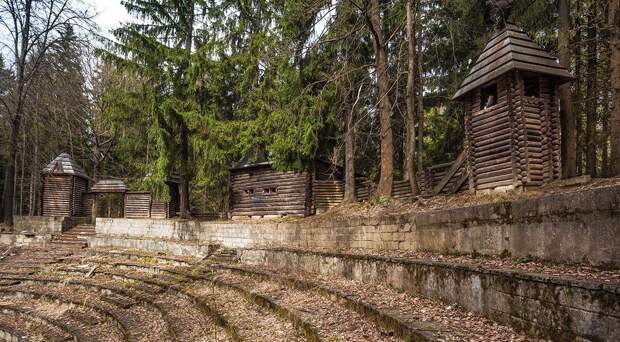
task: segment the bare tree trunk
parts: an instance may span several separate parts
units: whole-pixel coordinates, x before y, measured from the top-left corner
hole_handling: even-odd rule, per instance
[[[355,148],[354,125],[354,121],[356,109],[356,106],[359,100],[363,86],[362,83],[357,91],[357,95],[354,101],[352,102],[350,110],[348,110],[345,116],[345,182],[344,203],[351,203],[356,201],[355,184]]]
[[[19,197],[18,212],[20,216],[23,215],[23,207],[24,187],[25,165],[25,161],[26,139],[26,132],[24,128],[22,131],[22,146],[20,166],[21,170],[20,171]]]
[[[39,150],[38,144],[37,133],[35,132],[34,152],[33,161],[31,165],[31,175],[29,191],[29,211],[28,216],[35,216],[36,207],[37,187],[38,189],[37,183],[38,179],[37,175],[39,170],[38,169],[38,148]]]
[[[575,77],[573,99],[573,109],[576,119],[576,133],[577,137],[576,158],[577,175],[581,175],[585,173],[584,166],[584,148],[585,144],[584,139],[583,111],[582,98],[582,33],[581,27],[582,23],[580,19],[582,15],[581,6],[581,2],[577,1],[575,6],[574,21],[575,32],[574,41]]]
[[[408,60],[408,73],[407,82],[406,105],[406,131],[405,154],[405,162],[404,179],[410,181],[411,192],[413,196],[418,196],[419,190],[416,174],[417,165],[416,156],[416,135],[415,114],[416,110],[415,105],[415,81],[414,76],[416,68],[415,62],[416,54],[416,49],[414,40],[415,30],[415,26],[413,16],[412,1],[408,0],[406,5],[407,19]],[[417,11],[417,3],[415,7]]]
[[[393,135],[391,124],[391,106],[389,96],[389,86],[388,63],[386,49],[381,24],[381,12],[379,0],[371,0],[371,8],[369,22],[370,29],[373,37],[373,43],[375,54],[375,66],[378,86],[380,135],[381,160],[380,171],[380,178],[377,190],[378,195],[387,197],[391,196],[393,183],[394,156]]]
[[[184,124],[181,133],[181,177],[179,190],[180,196],[180,214],[182,218],[190,218],[189,205],[189,148],[188,133]]]
[[[33,178],[34,182],[33,191],[34,191],[31,202],[31,212],[30,216],[38,215],[39,211],[39,201],[37,200],[39,193],[39,183],[40,179],[39,172],[39,128],[35,124],[35,144],[33,169]]]
[[[612,175],[620,175],[620,0],[610,0],[609,5],[608,25],[610,32],[611,60],[610,59],[611,69],[611,81],[612,103],[612,108],[610,116],[611,129],[610,133],[611,137],[611,158],[610,163]]]
[[[3,191],[2,206],[2,221],[7,224],[13,225],[13,210],[15,199],[15,169],[17,153],[17,145],[18,147],[17,137],[20,131],[21,119],[23,115],[23,111],[25,91],[25,69],[27,60],[26,57],[30,40],[31,16],[32,4],[33,0],[26,0],[24,4],[24,21],[21,32],[16,32],[14,37],[16,45],[19,41],[17,36],[21,36],[21,43],[18,51],[15,51],[16,59],[16,83],[17,87],[15,95],[15,111],[11,116],[11,127],[9,153],[9,161],[5,175],[5,182]]]
[[[586,127],[586,172],[593,177],[597,176],[596,136],[597,114],[597,101],[598,94],[597,87],[597,41],[596,12],[596,8],[594,4],[590,4],[587,15],[587,66],[586,113],[587,118]]]
[[[560,106],[562,137],[562,175],[566,178],[571,178],[577,175],[576,169],[577,165],[576,156],[577,143],[576,136],[576,121],[572,105],[571,83],[567,83],[560,86],[559,92],[560,98]],[[570,0],[559,0],[559,32],[558,39],[560,62],[564,67],[570,69],[570,49],[569,45],[570,41]]]
[[[611,173],[610,168],[609,157],[610,125],[609,121],[610,117],[610,103],[611,79],[606,76],[611,74],[611,62],[610,37],[611,27],[607,27],[607,20],[609,13],[609,8],[607,0],[597,0],[601,9],[600,13],[601,17],[599,20],[600,44],[600,54],[601,61],[598,63],[600,67],[599,69],[601,84],[600,88],[601,104],[601,113],[600,117],[602,129],[601,135],[599,141],[602,156],[601,173],[601,177],[608,177]]]
[[[418,171],[422,171],[422,163],[424,159],[424,145],[423,143],[425,118],[424,111],[423,94],[424,88],[422,52],[421,46],[421,42],[418,42],[417,61],[418,72],[417,77],[418,90],[417,93],[417,113],[418,131],[417,138],[418,142],[417,155],[416,162],[418,166]]]
[[[180,118],[181,133],[181,176],[179,192],[180,194],[180,214],[182,218],[190,218],[190,205],[189,180],[190,176],[189,163],[190,152],[189,145],[189,131],[185,122]],[[187,13],[188,17],[186,18],[187,32],[185,43],[185,49],[188,56],[192,54],[194,17],[195,5],[194,1],[187,1]]]

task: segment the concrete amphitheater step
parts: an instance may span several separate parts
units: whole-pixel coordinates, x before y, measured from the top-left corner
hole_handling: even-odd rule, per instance
[[[131,341],[127,337],[127,327],[122,320],[105,305],[83,294],[79,294],[76,290],[47,285],[37,285],[29,284],[6,288],[1,288],[0,293],[2,300],[15,306],[22,307],[28,306],[38,308],[38,310],[56,315],[65,323],[81,333],[84,339],[90,341]]]
[[[118,285],[118,281],[113,281],[108,277],[103,279],[99,276],[86,280],[83,279],[83,272],[77,272],[82,278],[68,278],[76,273],[60,268],[55,271],[64,276],[57,279],[42,279],[33,277],[24,279],[25,282],[57,282],[73,288],[80,288],[89,289],[99,295],[98,300],[102,303],[110,306],[114,309],[114,313],[119,320],[123,321],[131,341],[174,340],[174,334],[170,332],[171,326],[176,323],[170,320],[165,310],[153,300],[150,296],[138,291],[132,290]]]
[[[27,327],[29,334],[39,335],[46,341],[82,341],[86,339],[79,330],[69,325],[65,322],[55,318],[53,313],[41,311],[39,307],[30,306],[21,302],[10,304],[0,304],[0,312],[5,315],[11,314],[27,321],[26,323],[18,323],[16,326]],[[30,341],[39,339],[31,336],[27,339]],[[34,326],[28,326],[32,324]]]
[[[53,328],[37,321],[24,316],[17,312],[0,308],[0,341],[20,342],[23,341],[55,341],[53,342],[67,341],[68,336],[63,336],[62,332],[57,332],[53,331]]]
[[[141,292],[145,295],[152,295],[152,301],[164,309],[166,320],[171,322],[172,332],[176,340],[187,341],[197,341],[203,337],[217,341],[237,340],[234,328],[216,312],[198,298],[187,291],[181,286],[183,282],[177,278],[161,279],[154,278],[152,273],[147,265],[137,270],[130,267],[121,268],[114,264],[100,264],[95,272],[96,275],[124,281],[129,283],[128,287]]]
[[[321,296],[314,292],[280,284],[276,282],[255,277],[250,277],[218,270],[213,277],[218,281],[229,284],[234,284],[270,298],[281,306],[286,308],[316,328],[320,340],[396,341],[400,340],[391,330],[385,329],[369,319],[366,315],[360,314],[337,302]]]
[[[393,332],[396,336],[405,340],[414,341],[429,341],[442,338],[449,336],[452,329],[446,328],[430,322],[424,322],[415,318],[415,316],[411,315],[406,316],[401,313],[397,313],[393,308],[388,308],[374,304],[366,298],[342,289],[310,280],[305,280],[298,277],[288,276],[260,269],[239,265],[229,265],[218,264],[209,266],[216,269],[220,269],[251,277],[275,281],[281,284],[304,290],[313,291],[327,298],[338,302],[354,311],[371,319],[377,324]]]
[[[191,282],[191,291],[199,291],[192,295],[199,302],[206,302],[211,298],[203,297],[206,281],[209,293],[216,291],[228,291],[228,293],[236,293],[236,299],[244,299],[240,301],[228,302],[216,307],[218,311],[222,310],[221,316],[233,326],[238,333],[239,339],[243,339],[256,340],[251,336],[263,336],[270,337],[266,340],[280,340],[273,337],[276,336],[285,335],[293,341],[301,336],[310,341],[318,341],[319,337],[314,327],[286,308],[279,305],[272,299],[252,292],[248,289],[232,284],[225,283],[212,279],[206,275],[187,267],[167,267],[128,261],[124,262],[105,260],[109,265],[127,270],[132,269],[154,274],[159,278],[174,279],[185,278],[187,282]],[[262,311],[258,316],[259,321],[243,321],[236,309],[243,306],[256,307]],[[268,329],[259,331],[258,326],[254,326],[253,322],[259,322],[267,320],[272,323],[279,322],[275,325],[270,325]],[[293,330],[280,330],[291,326],[296,328]],[[271,313],[270,318],[261,314],[263,312]],[[246,315],[251,316],[256,315],[249,311]],[[210,302],[209,308],[216,303]],[[218,297],[221,301],[223,297]]]
[[[61,284],[73,294],[85,289],[88,296],[85,300],[86,305],[109,316],[116,321],[124,331],[126,340],[134,341],[173,340],[165,328],[171,323],[162,320],[160,311],[141,294],[123,287],[106,284],[101,284],[90,281],[63,278],[55,279],[30,277],[24,279],[23,283]],[[78,300],[70,296],[65,302],[79,304],[83,297]],[[17,290],[11,289],[6,292],[20,292]],[[55,300],[56,296],[50,299]]]
[[[405,321],[396,319],[383,312],[379,312],[371,306],[357,301],[350,300],[344,295],[333,291],[328,293],[328,300],[339,296],[340,302],[352,309],[363,317],[370,316],[375,322],[393,332],[399,337],[411,340],[433,340],[434,338],[430,332],[437,329],[426,324],[420,324],[420,322]],[[133,262],[126,262],[106,260],[106,261],[122,269],[135,269],[154,274],[159,274],[162,278],[162,271],[179,276],[198,279],[200,277],[196,275],[196,268],[192,269],[177,267],[173,268],[149,264],[144,264]],[[204,290],[197,285],[193,286],[207,296],[207,300],[215,301],[214,305],[220,309],[226,315],[226,303],[217,303],[217,298],[221,299],[227,297],[222,294],[233,294],[237,292],[231,289],[234,287],[241,288],[244,284],[232,284],[215,281],[220,286],[207,286]],[[238,329],[241,336],[260,336],[264,331],[256,332],[256,327],[245,327],[248,321],[241,319],[236,320],[233,314],[231,320]],[[229,311],[234,312],[240,302],[238,301],[227,301],[233,304]],[[268,274],[254,274],[251,276],[265,278]],[[287,285],[300,288],[293,282]],[[306,290],[312,287],[308,285],[301,290]],[[124,251],[123,255],[133,254]],[[253,319],[248,322],[254,322],[257,320]]]
[[[413,328],[416,335],[432,333],[435,339],[446,341],[482,341],[495,340],[528,341],[533,339],[523,334],[515,332],[512,328],[500,325],[485,318],[459,308],[455,305],[449,305],[424,298],[416,297],[388,287],[358,282],[349,280],[304,273],[287,274],[279,270],[270,270],[266,268],[235,264],[233,265],[214,265],[214,267],[224,269],[230,272],[244,275],[248,277],[271,279],[280,283],[306,289],[311,289],[327,297],[338,298],[347,302],[348,306],[359,312],[363,312],[375,318],[378,323],[390,326],[398,325],[402,330],[398,334],[406,339],[417,340],[416,336],[404,336],[400,333],[409,331]]]

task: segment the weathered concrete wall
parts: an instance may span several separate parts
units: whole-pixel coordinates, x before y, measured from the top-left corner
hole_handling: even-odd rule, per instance
[[[89,222],[89,218],[81,217],[58,217],[36,216],[14,216],[14,231],[19,233],[24,232],[33,233],[37,235],[54,234],[59,233],[76,225]]]
[[[25,246],[34,244],[38,244],[47,243],[50,239],[51,235],[34,235],[30,234],[10,233],[0,233],[0,244],[4,245],[21,246]]]
[[[209,255],[211,246],[195,243],[168,241],[170,240],[150,239],[124,238],[118,238],[106,236],[100,237],[95,236],[88,239],[90,247],[98,248],[99,247],[112,247],[143,250],[146,250],[152,252],[161,252],[175,255],[201,257]]]
[[[414,214],[379,217],[355,218],[335,218],[327,220],[302,220],[283,223],[237,222],[217,223],[174,220],[132,219],[97,219],[97,234],[118,237],[132,237],[198,241],[202,243],[213,242],[234,248],[277,247],[342,249],[353,248],[377,250],[429,251],[445,253],[469,253],[476,252],[490,255],[508,252],[514,257],[533,256],[546,260],[560,262],[584,262],[620,267],[620,186],[616,186],[573,193],[557,194],[535,199],[512,202],[503,202],[453,209],[440,210]]]
[[[328,253],[315,253],[285,250],[244,250],[241,254],[242,262],[275,267],[288,272],[305,272],[352,279],[368,283],[382,284],[417,295],[441,300],[447,303],[457,303],[468,310],[480,313],[496,321],[511,325],[532,335],[560,341],[578,340],[601,341],[620,341],[620,286],[597,284],[584,281],[570,281],[547,276],[495,270],[482,269],[478,267],[446,263]]]

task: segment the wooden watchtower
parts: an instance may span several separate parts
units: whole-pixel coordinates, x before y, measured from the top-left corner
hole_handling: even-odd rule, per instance
[[[62,217],[83,216],[84,209],[82,205],[82,195],[87,191],[88,183],[88,178],[80,166],[78,166],[68,153],[61,153],[42,170],[42,215],[47,216]]]
[[[465,128],[470,190],[513,189],[537,186],[561,177],[560,142],[560,130],[558,85],[573,79],[567,69],[561,66],[555,58],[531,40],[523,30],[512,24],[508,24],[491,38],[453,98],[463,101],[466,107]]]

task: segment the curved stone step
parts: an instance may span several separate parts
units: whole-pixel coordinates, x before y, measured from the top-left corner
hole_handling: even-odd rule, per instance
[[[195,273],[196,269],[182,268],[168,268],[160,266],[149,265],[145,265],[137,263],[119,262],[112,262],[111,265],[123,265],[127,267],[133,267],[137,269],[146,269],[152,272],[155,268],[159,274],[165,272],[194,281],[204,281],[212,284],[222,289],[232,290],[238,293],[244,298],[250,302],[254,303],[260,307],[274,313],[278,316],[290,322],[299,330],[308,341],[319,341],[319,336],[314,326],[301,318],[294,312],[286,308],[281,306],[274,299],[253,292],[237,284],[230,284],[213,279],[205,274]]]
[[[405,340],[414,341],[434,341],[438,339],[433,333],[441,329],[428,323],[394,316],[394,315],[373,305],[363,301],[363,299],[338,289],[315,282],[308,281],[289,276],[272,273],[267,271],[251,269],[235,265],[227,265],[217,264],[213,268],[226,270],[250,277],[256,277],[268,281],[276,281],[284,285],[307,291],[314,291],[325,297],[336,301],[360,314],[370,318],[385,329],[390,330],[397,336]]]
[[[249,277],[218,270],[213,278],[224,283],[232,284],[249,289],[254,293],[269,297],[281,307],[286,308],[308,323],[314,326],[320,340],[341,340],[345,341],[362,339],[369,341],[399,341],[400,339],[391,332],[376,324],[365,315],[358,313],[335,301],[321,296],[312,291],[298,289],[294,287],[284,286],[279,283],[254,277]]]
[[[130,260],[134,260],[143,261],[147,264],[150,259],[162,264],[169,264],[179,266],[190,266],[196,262],[194,261],[190,261],[190,258],[183,258],[175,256],[163,255],[151,253],[133,251],[121,250],[106,250],[101,253],[113,256],[120,256]]]
[[[97,313],[102,317],[106,317],[119,331],[123,341],[131,342],[132,340],[128,334],[128,328],[124,321],[115,313],[106,308],[99,303],[95,302],[90,302],[83,298],[76,298],[64,294],[60,295],[51,291],[50,286],[43,289],[21,288],[0,288],[0,293],[4,298],[29,299],[37,301],[46,301],[52,303],[63,303],[78,311],[81,308],[87,308]],[[71,317],[81,322],[74,325],[78,326],[90,326],[99,320],[87,320],[88,315],[83,313],[80,317]],[[82,335],[88,336],[94,333],[91,329],[82,330]],[[64,319],[69,319],[66,315]]]
[[[53,282],[70,286],[74,286],[79,288],[92,289],[103,295],[100,298],[102,301],[127,311],[122,317],[131,335],[140,336],[150,336],[155,331],[146,331],[142,327],[143,324],[135,313],[139,312],[143,315],[149,315],[150,310],[134,305],[136,304],[126,300],[130,299],[153,309],[157,312],[158,318],[162,319],[165,326],[164,332],[167,338],[174,340],[174,333],[171,328],[174,323],[169,318],[165,310],[162,306],[155,302],[153,298],[143,293],[131,290],[125,287],[114,286],[107,284],[95,283],[96,279],[88,279],[88,281],[82,281],[75,279],[56,279],[48,278],[42,279],[34,277],[12,277],[8,279],[19,279],[24,282],[35,282],[48,283]],[[57,272],[64,272],[62,268]],[[152,317],[149,322],[154,322]],[[150,330],[158,330],[151,327]],[[152,337],[146,340],[152,340]]]
[[[84,340],[83,335],[76,329],[59,320],[52,318],[24,305],[16,305],[0,304],[0,312],[11,312],[17,315],[21,315],[32,321],[41,321],[49,327],[45,328],[48,333],[50,332],[49,325],[63,333],[65,336],[51,336],[47,338],[51,341],[71,341],[78,342]]]
[[[215,310],[207,305],[205,301],[200,298],[193,295],[182,286],[183,282],[174,282],[153,278],[148,275],[144,275],[128,272],[116,271],[99,268],[94,273],[112,277],[124,279],[130,281],[140,282],[152,287],[159,288],[155,293],[161,295],[166,292],[170,291],[192,303],[208,320],[212,320],[216,325],[224,329],[232,340],[238,341],[241,340],[233,326]],[[176,337],[183,334],[183,330],[179,329],[173,333]],[[165,313],[170,321],[174,321],[169,313]],[[139,269],[151,269],[151,267],[145,266]],[[116,266],[114,263],[109,266]]]

